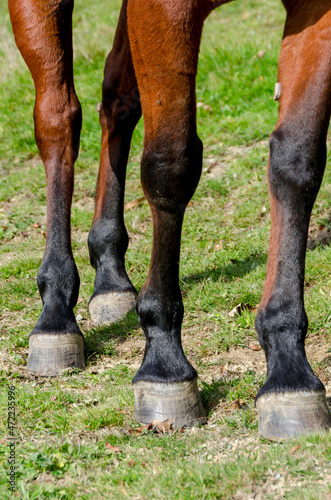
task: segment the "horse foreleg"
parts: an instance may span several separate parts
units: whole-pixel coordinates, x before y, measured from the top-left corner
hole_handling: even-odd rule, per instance
[[[257,396],[256,404],[259,415],[259,426],[262,436],[274,440],[330,426],[331,422],[323,385],[313,372],[306,358],[304,344],[308,325],[303,298],[305,255],[310,214],[322,180],[326,159],[326,138],[330,116],[331,98],[331,2],[316,2],[309,10],[305,4],[288,12],[279,64],[279,81],[281,90],[278,126],[270,138],[269,185],[271,201],[272,226],[265,286],[256,321],[260,342],[265,351],[267,362],[267,379]]]
[[[195,107],[195,82],[199,46],[204,16],[196,2],[184,0],[178,2],[150,0],[144,2],[128,0],[128,21],[129,35],[135,71],[139,86],[145,127],[144,150],[141,165],[141,179],[145,195],[150,205],[153,219],[153,247],[148,277],[138,299],[137,308],[139,319],[146,337],[146,347],[143,362],[133,381],[135,397],[135,414],[138,421],[146,423],[154,419],[175,419],[175,425],[189,424],[205,418],[197,386],[197,374],[184,355],[181,343],[181,326],[183,315],[183,307],[179,282],[179,264],[181,229],[185,209],[196,188],[200,177],[202,162],[202,145],[197,135]]]
[[[89,305],[90,314],[95,325],[105,324],[122,319],[131,308],[135,306],[137,294],[127,275],[124,264],[124,258],[128,243],[128,235],[124,224],[123,213],[124,189],[126,169],[132,134],[135,127],[141,115],[141,108],[137,83],[134,72],[128,37],[126,13],[127,1],[124,0],[112,49],[107,59],[104,74],[102,100],[100,112],[100,121],[102,128],[102,144],[94,220],[88,239],[91,263],[96,270],[95,287]]]
[[[72,253],[70,235],[70,212],[73,188],[74,163],[78,155],[81,124],[81,108],[74,89],[72,63],[72,35],[71,20],[73,5],[73,0],[66,1],[54,0],[43,2],[32,0],[9,0],[9,9],[16,42],[28,66],[34,81],[36,93],[34,116],[36,141],[45,167],[47,180],[47,225],[46,248],[42,264],[38,273],[38,286],[43,302],[43,309],[36,325],[29,337],[29,346],[28,369],[43,375],[56,375],[68,367],[84,367],[84,339],[76,322],[73,309],[77,301],[79,289],[79,277]]]

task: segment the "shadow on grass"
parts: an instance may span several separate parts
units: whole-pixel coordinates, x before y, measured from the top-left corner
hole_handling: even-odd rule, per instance
[[[264,381],[264,377],[257,375],[255,371],[251,370],[247,370],[244,374],[240,374],[233,376],[223,377],[217,380],[212,380],[212,382],[208,383],[201,381],[202,387],[203,387],[200,393],[204,407],[208,416],[219,404],[221,400],[228,401],[239,399],[241,402],[243,399],[254,400],[257,393]]]
[[[138,318],[136,312],[130,312],[126,318],[111,325],[94,328],[85,333],[85,357],[87,364],[96,356],[104,355],[107,356],[114,356],[117,354],[115,346],[116,343],[123,342],[140,329]],[[253,271],[255,268],[266,264],[267,255],[264,253],[253,253],[246,258],[241,260],[231,260],[231,264],[223,267],[207,269],[203,272],[184,277],[181,281],[184,285],[184,289],[189,290],[193,288],[195,284],[208,278],[215,282],[221,280],[228,281],[232,281],[239,277],[241,278]]]
[[[250,273],[258,267],[266,265],[267,259],[267,254],[262,252],[258,253],[254,253],[243,259],[232,259],[229,265],[222,267],[214,267],[207,269],[203,272],[183,277],[181,281],[184,285],[185,289],[189,289],[193,288],[195,284],[204,280],[209,279],[213,282],[216,282],[221,280],[229,282],[233,281],[238,278],[242,278]]]
[[[117,354],[115,346],[115,343],[123,342],[140,329],[137,315],[135,311],[128,314],[124,319],[113,324],[106,326],[95,327],[85,333],[85,358],[88,365],[94,357],[102,355],[107,356],[113,356]]]
[[[228,382],[220,380],[213,380],[211,383],[201,382],[203,387],[200,393],[203,405],[206,411],[207,416],[209,417],[211,412],[218,406],[221,400],[226,400],[231,388]],[[239,383],[241,379],[232,381],[232,386],[234,382]]]

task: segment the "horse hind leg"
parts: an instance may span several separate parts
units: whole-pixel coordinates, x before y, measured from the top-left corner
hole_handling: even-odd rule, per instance
[[[153,219],[153,243],[150,267],[147,280],[138,298],[137,307],[138,317],[147,339],[143,362],[133,381],[135,397],[135,416],[142,424],[154,420],[174,420],[176,426],[205,421],[205,414],[197,387],[197,373],[185,357],[181,342],[181,325],[183,317],[183,307],[179,282],[179,263],[181,231],[185,209],[196,188],[200,177],[202,164],[202,144],[197,135],[195,105],[195,81],[199,46],[204,16],[197,2],[182,0],[178,2],[149,0],[144,2],[128,0],[128,21],[129,35],[135,71],[139,87],[145,126],[144,149],[141,165],[141,177],[144,193],[150,205]]]
[[[265,351],[267,362],[267,379],[257,396],[256,405],[258,411],[260,432],[266,439],[277,440],[331,426],[331,420],[325,396],[324,386],[313,372],[306,358],[304,345],[308,324],[304,306],[304,276],[305,256],[310,214],[322,180],[326,159],[326,138],[330,116],[331,102],[331,2],[317,2],[311,10],[304,7],[288,14],[279,62],[279,81],[281,88],[279,119],[270,141],[269,183],[272,223],[266,279],[262,298],[256,320],[256,326],[261,344]]]
[[[52,0],[51,2],[37,2],[33,0],[9,0],[9,9],[16,42],[28,66],[34,81],[36,93],[34,116],[36,141],[45,167],[47,179],[47,225],[46,248],[37,281],[43,304],[43,309],[36,325],[29,337],[29,354],[27,368],[39,374],[49,376],[58,374],[69,367],[84,368],[84,339],[76,322],[73,309],[77,301],[79,289],[79,277],[72,253],[70,235],[70,215],[73,187],[74,163],[78,155],[81,120],[81,108],[74,89],[72,65],[72,42],[71,21],[73,1]]]
[[[100,122],[102,129],[102,145],[98,180],[95,212],[93,222],[88,240],[91,263],[96,270],[94,292],[89,303],[89,310],[94,325],[103,325],[114,322],[124,317],[128,311],[135,306],[137,294],[125,270],[124,258],[128,243],[128,235],[124,224],[123,213],[124,190],[126,169],[132,134],[135,127],[141,115],[141,109],[137,83],[134,72],[128,37],[126,13],[127,1],[124,1],[122,7],[112,50],[107,59],[105,66],[101,107],[100,112]]]

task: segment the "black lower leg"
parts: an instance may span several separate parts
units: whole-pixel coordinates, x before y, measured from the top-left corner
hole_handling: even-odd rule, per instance
[[[126,9],[126,2],[124,2],[122,8],[113,48],[106,61],[103,86],[103,98],[100,113],[100,121],[102,129],[102,146],[97,191],[95,214],[88,241],[91,263],[96,270],[94,292],[90,301],[89,308],[94,324],[103,324],[118,320],[126,314],[135,304],[136,292],[134,287],[129,279],[125,269],[124,259],[128,244],[128,237],[123,218],[123,206],[126,168],[133,131],[141,115],[141,110],[138,89],[134,73],[127,32]]]
[[[73,308],[77,301],[79,286],[79,279],[71,248],[70,225],[70,213],[73,188],[74,164],[78,154],[81,123],[81,108],[74,89],[72,62],[72,29],[71,24],[73,1],[34,2],[33,0],[25,0],[24,2],[10,1],[9,8],[16,42],[28,66],[34,81],[36,93],[36,102],[34,111],[35,133],[36,141],[45,167],[47,180],[47,224],[46,247],[44,258],[38,274],[38,285],[43,303],[43,309],[37,324],[29,338],[29,347],[28,368],[42,375],[55,375],[70,366],[84,367],[84,340],[74,317]]]
[[[326,400],[324,386],[313,372],[306,358],[304,343],[308,325],[303,298],[305,254],[310,213],[322,179],[325,163],[325,134],[316,135],[313,140],[306,140],[302,128],[300,137],[283,125],[273,134],[271,141],[269,179],[272,209],[272,229],[268,260],[267,277],[263,295],[256,321],[256,326],[260,342],[265,352],[267,361],[267,379],[257,396],[256,402],[259,418],[259,430],[262,436],[271,440],[282,440],[288,437],[326,428],[331,425],[331,419]]]
[[[179,262],[181,231],[184,212],[187,204],[194,192],[200,176],[202,160],[202,145],[199,139],[192,133],[193,137],[182,150],[177,143],[175,152],[170,146],[167,153],[151,153],[151,147],[145,152],[142,162],[142,180],[145,193],[150,204],[153,216],[153,245],[150,269],[147,281],[139,297],[137,305],[138,316],[146,337],[146,349],[142,365],[134,378],[133,383],[140,381],[169,383],[190,380],[196,377],[196,372],[186,359],[181,344],[181,327],[183,316],[183,307],[179,283]]]
[[[29,356],[27,365],[29,369],[42,375],[50,376],[57,375],[69,367],[84,368],[84,340],[76,321],[73,309],[77,302],[79,290],[79,277],[72,253],[70,231],[70,211],[73,188],[73,166],[78,153],[81,122],[81,113],[80,106],[72,88],[71,95],[62,108],[62,115],[58,117],[59,121],[57,130],[52,129],[52,134],[46,137],[47,125],[44,116],[44,109],[47,105],[47,101],[54,98],[54,92],[47,96],[37,97],[35,112],[36,138],[45,166],[47,177],[47,224],[46,247],[44,258],[38,273],[37,283],[43,303],[43,309],[36,325],[29,337]],[[64,140],[60,140],[62,136],[66,136]],[[53,127],[56,120],[54,116]]]
[[[181,326],[184,312],[178,280],[179,247],[183,214],[177,206],[176,211],[172,212],[158,209],[154,215],[154,240],[151,267],[147,282],[139,296],[137,307],[138,317],[146,337],[145,355],[141,366],[133,381],[162,382],[168,383],[191,380],[197,376],[196,371],[187,360],[184,354],[181,343]]]
[[[292,8],[292,2],[283,2],[288,11],[279,61],[278,81],[281,87],[278,125],[270,140],[269,184],[271,203],[271,230],[266,279],[262,298],[256,320],[256,326],[261,344],[265,351],[267,362],[267,379],[257,396],[256,403],[259,416],[259,428],[261,435],[273,441],[329,427],[331,422],[323,385],[313,372],[307,360],[304,346],[308,323],[304,307],[304,285],[305,255],[310,214],[323,177],[326,157],[326,138],[331,111],[329,43],[324,36],[325,27],[331,23],[328,8],[323,2],[312,3],[309,13],[303,4]],[[321,47],[316,58],[311,40]],[[306,25],[314,18],[307,31]]]
[[[310,215],[322,178],[325,164],[326,150],[322,135],[313,139],[309,135],[305,138],[302,128],[298,137],[283,124],[272,136],[271,141],[269,180],[271,194],[275,207],[273,221],[273,231],[278,234],[278,241],[273,243],[277,248],[277,252],[269,257],[273,262],[269,265],[274,267],[272,281],[268,283],[268,299],[264,298],[256,319],[256,326],[261,344],[265,351],[268,369],[267,381],[259,392],[258,397],[269,392],[274,392],[323,389],[323,385],[313,373],[306,358],[304,344],[308,323],[304,308],[303,291],[306,244]]]
[[[141,113],[139,103],[137,109],[130,110],[129,116],[123,117],[119,111],[121,105],[117,97],[112,102],[106,101],[106,94],[110,100],[110,89],[106,92],[104,83],[104,98],[100,115],[100,120],[102,127],[102,147],[98,182],[95,214],[88,240],[91,264],[96,270],[94,293],[92,297],[110,292],[118,292],[135,291],[127,275],[124,263],[128,242],[128,236],[123,217],[123,209],[126,169],[132,133]],[[114,93],[120,91],[115,88]],[[106,67],[110,64],[108,59]],[[109,86],[111,81],[107,80]]]
[[[80,333],[73,311],[78,299],[80,281],[76,265],[72,254],[70,242],[70,210],[64,218],[65,207],[70,203],[72,193],[66,193],[56,178],[52,182],[48,179],[48,215],[47,243],[44,258],[38,273],[37,283],[43,304],[43,310],[32,333],[75,333]]]
[[[150,269],[147,281],[138,299],[137,308],[138,316],[146,338],[146,347],[142,364],[133,380],[135,396],[135,416],[139,422],[148,423],[154,419],[163,420],[168,419],[174,421],[176,426],[191,425],[197,422],[202,423],[206,420],[197,385],[197,373],[185,356],[181,342],[181,327],[183,316],[183,307],[179,283],[179,263],[181,230],[185,208],[195,189],[200,176],[202,159],[202,145],[194,135],[186,150],[180,154],[180,146],[175,152],[170,146],[167,153],[152,153],[150,148],[145,152],[142,162],[142,180],[145,193],[151,207],[153,218],[153,245]]]

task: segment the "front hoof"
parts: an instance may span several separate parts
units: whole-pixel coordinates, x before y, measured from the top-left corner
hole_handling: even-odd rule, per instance
[[[27,364],[27,369],[40,375],[49,377],[59,375],[64,371],[70,368],[85,369],[84,356],[84,338],[82,334],[74,333],[50,334],[52,333],[36,333],[29,336],[29,352]]]
[[[156,383],[141,381],[133,383],[135,404],[135,417],[137,421],[144,425],[150,423],[154,420],[162,421],[167,420],[174,423],[174,427],[190,426],[206,423],[207,419],[201,400],[199,391],[197,385],[196,377],[194,380],[182,382],[170,383]]]
[[[94,326],[108,325],[124,318],[130,310],[134,308],[136,304],[137,296],[136,292],[130,291],[125,292],[110,292],[97,295],[91,298],[88,307],[91,318]]]
[[[325,391],[299,391],[297,392],[285,392],[265,394],[258,398],[256,402],[256,406],[258,413],[259,427],[259,431],[262,437],[271,441],[282,441],[289,438],[315,431],[329,429],[331,426],[331,417],[325,395]]]

